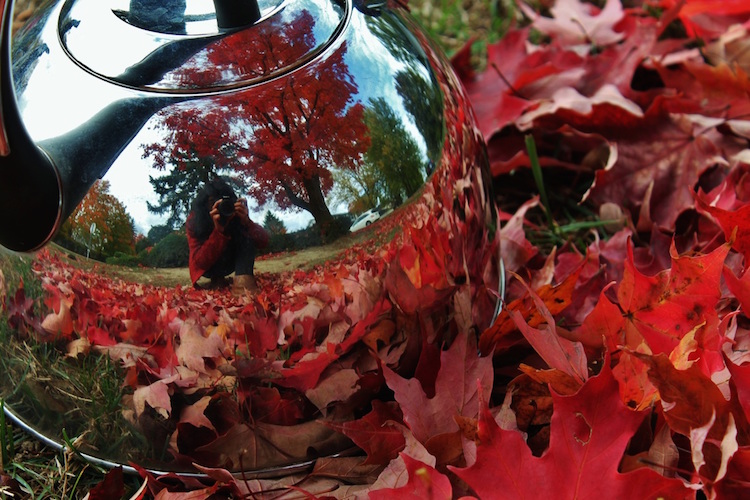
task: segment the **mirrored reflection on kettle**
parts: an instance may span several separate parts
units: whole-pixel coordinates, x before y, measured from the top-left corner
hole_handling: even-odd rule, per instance
[[[385,391],[381,365],[408,371],[391,360],[394,352],[419,346],[413,326],[421,322],[447,340],[461,330],[487,327],[497,302],[499,240],[496,233],[485,148],[462,90],[449,65],[403,8],[392,2],[360,0],[260,0],[242,8],[252,13],[221,21],[222,0],[58,0],[45,3],[12,39],[12,58],[2,67],[3,124],[12,154],[0,158],[0,209],[16,213],[44,174],[54,216],[24,215],[23,225],[0,227],[0,245],[29,254],[0,251],[0,371],[0,395],[20,418],[54,440],[83,434],[82,451],[120,463],[133,462],[160,470],[194,471],[193,463],[237,471],[280,467],[350,448],[353,443],[329,423],[360,418]],[[351,383],[341,395],[330,388],[341,381],[341,369]],[[397,347],[387,350],[373,330]],[[24,162],[36,167],[24,176]],[[454,313],[459,302],[467,314]]]

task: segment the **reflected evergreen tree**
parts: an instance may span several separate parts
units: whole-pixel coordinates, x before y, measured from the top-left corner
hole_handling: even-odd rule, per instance
[[[275,215],[269,211],[266,215],[263,222],[263,227],[267,230],[273,235],[286,234],[287,230],[282,220]]]
[[[429,159],[435,163],[440,156],[445,133],[443,122],[444,104],[439,86],[434,80],[433,69],[424,51],[418,47],[417,39],[412,46],[406,46],[398,42],[405,38],[413,40],[414,33],[398,33],[406,28],[398,23],[392,23],[383,18],[373,17],[367,19],[367,26],[378,38],[392,56],[403,65],[395,74],[396,89],[403,100],[404,109],[411,115],[416,129],[423,135]],[[430,43],[427,39],[422,43]],[[401,66],[394,63],[394,67]]]
[[[395,207],[417,192],[424,183],[427,161],[421,152],[419,147],[395,111],[384,98],[370,99],[370,106],[365,112],[365,121],[369,129],[371,144],[365,156],[366,162],[377,172],[376,185],[380,204],[388,203]]]
[[[151,213],[167,216],[165,224],[172,230],[180,228],[185,222],[195,196],[202,186],[216,176],[223,172],[232,172],[228,169],[219,169],[215,168],[210,158],[195,159],[181,163],[172,163],[171,168],[167,174],[157,177],[149,176],[149,181],[160,200],[155,203],[147,202],[147,208]],[[246,187],[242,178],[236,174],[231,177],[223,176],[238,193],[246,193]]]
[[[193,198],[203,184],[209,181],[213,173],[213,167],[208,161],[199,159],[185,162],[179,165],[173,164],[171,169],[167,174],[157,177],[149,176],[149,181],[160,200],[156,203],[146,202],[149,212],[159,215],[167,215],[166,224],[171,230],[180,227],[185,221],[189,212]]]
[[[413,39],[413,35],[405,26],[400,23],[396,23],[384,16],[382,17],[366,17],[366,23],[368,28],[385,47],[389,53],[399,61],[406,63],[410,65],[415,63],[430,66],[425,56],[419,57],[416,52],[411,51],[412,47],[409,47],[401,42],[405,39]]]
[[[147,234],[147,240],[149,241],[150,245],[154,245],[158,243],[168,235],[172,233],[175,230],[169,225],[158,225],[151,227]]]
[[[416,127],[423,135],[427,148],[427,153],[430,160],[435,161],[439,159],[444,139],[444,130],[443,119],[444,105],[439,86],[429,79],[433,76],[427,77],[418,67],[412,66],[407,69],[398,72],[396,76],[396,88],[403,99],[405,109],[413,116]]]

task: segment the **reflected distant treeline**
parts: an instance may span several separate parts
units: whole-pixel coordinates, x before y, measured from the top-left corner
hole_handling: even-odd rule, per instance
[[[184,227],[177,230],[172,229],[169,225],[153,226],[147,235],[136,235],[131,248],[119,249],[108,252],[103,248],[73,239],[69,233],[62,232],[56,236],[55,243],[77,255],[87,255],[89,258],[110,264],[132,267],[174,268],[187,267],[189,254],[188,243]],[[288,233],[281,221],[270,213],[262,223],[270,235],[269,245],[259,250],[259,255],[298,251],[324,244],[321,235],[321,230],[315,222],[306,228]],[[334,215],[337,234],[348,232],[354,218],[348,214]]]

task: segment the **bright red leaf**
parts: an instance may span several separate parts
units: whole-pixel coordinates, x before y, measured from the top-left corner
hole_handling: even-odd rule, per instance
[[[727,241],[731,242],[731,246],[745,257],[745,261],[750,263],[750,205],[745,205],[734,211],[725,210],[708,204],[699,197],[696,197],[696,205],[699,211],[708,214],[716,220],[723,231]]]
[[[401,421],[402,417],[397,405],[375,400],[371,411],[361,419],[340,424],[331,422],[329,426],[342,432],[358,446],[368,454],[364,464],[383,464],[395,458],[404,447],[406,443],[402,432],[387,423]]]
[[[628,442],[645,417],[645,413],[630,410],[620,402],[617,383],[606,366],[599,375],[588,380],[574,396],[560,396],[553,394],[554,408],[549,449],[539,458],[534,457],[519,432],[501,430],[485,406],[480,414],[476,463],[464,469],[449,467],[482,498],[496,498],[500,494],[506,497],[521,498],[597,499],[602,498],[687,498],[693,496],[680,479],[668,479],[646,468],[623,474],[617,470]]]
[[[645,348],[647,352],[679,355],[678,346],[687,338],[696,345],[690,351],[683,353],[680,358],[682,362],[699,359],[708,374],[723,368],[721,349],[722,340],[718,333],[718,314],[714,306],[721,295],[719,286],[723,265],[729,249],[726,244],[708,254],[695,256],[678,256],[673,245],[671,252],[672,267],[654,276],[646,276],[635,268],[632,246],[624,265],[625,271],[617,292],[617,304],[613,304],[605,295],[584,324],[586,328],[604,335],[610,352],[615,353],[624,346],[640,353]],[[619,308],[620,314],[616,316],[614,305]]]

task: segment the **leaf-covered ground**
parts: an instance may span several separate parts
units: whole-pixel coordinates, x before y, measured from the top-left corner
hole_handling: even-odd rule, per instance
[[[292,328],[299,343],[289,359],[270,360],[266,354],[276,348],[279,329],[263,322],[290,291],[282,278],[263,284],[279,296],[250,307],[225,296],[88,281],[96,278],[46,253],[36,271],[47,278],[48,314],[36,318],[27,308],[24,292],[4,297],[9,316],[31,332],[76,332],[88,312],[117,322],[117,328],[101,324],[70,349],[98,349],[124,361],[132,388],[133,417],[157,419],[173,413],[171,393],[177,382],[157,370],[175,359],[200,381],[221,379],[224,340],[241,326],[221,318],[222,309],[252,319],[257,344],[243,346],[247,360],[227,383],[279,376],[285,383],[272,389],[249,384],[244,396],[258,426],[219,426],[204,419],[208,407],[232,424],[220,395],[194,401],[177,423],[183,446],[215,461],[206,483],[187,478],[157,479],[143,472],[144,489],[156,498],[292,497],[461,498],[743,498],[750,490],[750,275],[747,271],[750,227],[750,94],[750,5],[743,1],[663,0],[644,2],[558,0],[518,4],[518,20],[498,42],[488,45],[486,64],[476,71],[468,48],[453,57],[487,141],[502,226],[499,235],[508,281],[505,309],[491,327],[483,332],[461,331],[449,343],[410,345],[383,319],[391,308],[418,313],[425,304],[438,304],[445,285],[439,277],[451,264],[450,249],[433,240],[397,257],[403,274],[391,273],[388,283],[377,283],[377,261],[367,260],[369,249],[359,249],[357,275],[345,268],[321,270],[327,284],[277,318]],[[301,437],[346,436],[362,451],[360,456],[320,460],[311,472],[266,481],[232,476],[225,471],[237,441],[258,439],[258,429],[276,437],[270,447],[254,443],[263,454],[294,453]],[[348,400],[371,398],[367,414],[321,426],[309,417],[318,409],[340,400],[344,389]],[[149,320],[180,342],[145,352],[121,351],[124,344],[147,331]],[[330,324],[357,324],[332,349],[319,349],[321,310]],[[110,498],[121,489],[121,478],[113,471],[90,498]],[[145,297],[140,312],[118,310],[117,294]],[[414,368],[399,372],[376,360],[414,359]],[[449,311],[467,326],[469,314],[458,300]],[[65,269],[68,288],[56,286],[54,273]],[[423,331],[431,324],[423,317],[412,326]],[[379,354],[368,359],[355,343]],[[296,427],[291,440],[277,429]],[[368,393],[368,383],[388,390]],[[305,393],[305,405],[294,395]]]

